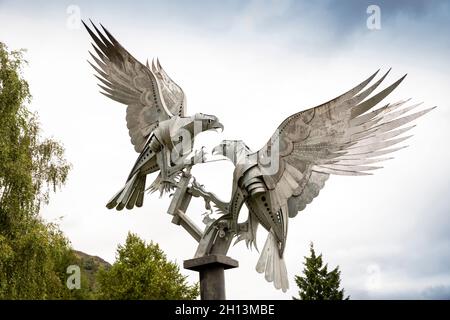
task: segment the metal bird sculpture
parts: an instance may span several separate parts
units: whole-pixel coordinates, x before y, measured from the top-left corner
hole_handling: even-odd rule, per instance
[[[258,273],[265,273],[266,281],[273,282],[277,289],[287,290],[289,285],[285,263],[283,258],[287,237],[289,218],[293,218],[318,196],[330,174],[352,176],[368,175],[370,171],[381,167],[372,165],[391,158],[382,157],[403,147],[393,147],[411,136],[398,137],[413,127],[404,125],[429,112],[432,108],[406,115],[411,110],[421,105],[417,104],[404,107],[408,100],[386,105],[374,110],[374,107],[393,91],[402,81],[403,77],[380,92],[368,98],[387,76],[388,72],[367,89],[377,72],[349,91],[321,105],[292,115],[283,121],[271,138],[261,150],[254,152],[241,141],[225,140],[213,150],[213,154],[224,155],[235,164],[231,200],[227,203],[220,201],[213,194],[204,192],[209,201],[213,201],[224,214],[211,225],[210,230],[220,223],[227,222],[227,226],[237,238],[236,242],[244,239],[248,245],[254,244],[258,225],[261,224],[269,233],[256,267]],[[238,223],[239,212],[244,203],[248,208],[249,214],[246,222]]]
[[[316,198],[331,174],[353,176],[369,175],[371,170],[382,168],[373,164],[391,159],[387,155],[403,148],[396,146],[410,137],[402,135],[415,126],[407,124],[427,113],[433,108],[410,113],[421,104],[406,105],[410,100],[401,101],[376,108],[403,80],[405,76],[381,91],[373,94],[387,76],[389,71],[371,85],[378,72],[347,92],[321,105],[296,113],[284,120],[261,150],[254,152],[241,140],[225,140],[213,149],[213,154],[221,155],[235,164],[230,202],[222,201],[196,181],[190,170],[193,165],[205,162],[203,149],[193,153],[192,146],[196,135],[207,130],[224,129],[216,116],[201,114],[186,117],[186,100],[184,92],[167,74],[158,61],[144,65],[131,56],[102,25],[103,33],[93,24],[96,34],[83,22],[94,41],[93,45],[98,57],[90,53],[98,66],[91,64],[98,73],[97,77],[101,82],[102,94],[120,103],[127,105],[127,125],[134,149],[140,154],[127,179],[125,186],[108,202],[107,207],[119,210],[142,206],[147,175],[159,170],[158,176],[149,188],[151,192],[158,190],[162,193],[175,189],[168,212],[173,216],[172,222],[183,227],[199,243],[195,256],[199,258],[210,255],[226,255],[233,238],[238,242],[245,239],[247,246],[256,246],[256,235],[259,224],[269,233],[256,266],[257,272],[264,273],[267,281],[274,283],[275,288],[286,291],[289,286],[286,266],[284,260],[289,218],[293,218]],[[212,210],[211,201],[221,216],[216,220],[207,216],[203,219],[206,227],[203,231],[187,216],[186,212],[192,197],[202,197],[210,214]],[[242,223],[237,222],[244,203],[248,209],[248,220]]]
[[[223,128],[217,117],[199,113],[192,116],[186,116],[186,98],[182,89],[165,72],[158,60],[153,62],[151,68],[148,63],[144,66],[136,59],[102,26],[104,34],[91,22],[97,35],[83,22],[93,41],[92,45],[98,57],[90,52],[97,66],[89,62],[98,73],[97,77],[101,83],[102,94],[120,103],[127,105],[126,119],[132,143],[136,152],[140,153],[128,177],[124,187],[106,204],[109,209],[115,208],[120,211],[125,207],[129,209],[142,206],[147,175],[160,170],[159,175],[149,188],[151,192],[159,190],[162,196],[164,191],[170,191],[176,184],[176,177],[187,167],[204,161],[203,148],[190,157],[195,136],[201,132]]]

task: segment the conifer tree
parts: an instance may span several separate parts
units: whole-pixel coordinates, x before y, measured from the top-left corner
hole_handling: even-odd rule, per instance
[[[310,244],[310,257],[305,257],[303,276],[297,276],[294,278],[299,289],[299,298],[293,298],[296,300],[344,300],[344,289],[339,290],[340,284],[340,276],[339,265],[333,270],[328,273],[328,264],[323,265],[322,253],[317,256],[312,243]],[[348,296],[345,300],[349,300]]]

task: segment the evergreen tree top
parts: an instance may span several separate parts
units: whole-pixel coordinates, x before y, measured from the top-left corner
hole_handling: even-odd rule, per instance
[[[303,276],[296,276],[295,281],[299,289],[299,298],[293,298],[299,300],[343,300],[344,298],[344,289],[339,290],[340,284],[340,275],[339,266],[328,273],[328,264],[323,265],[323,259],[322,254],[316,255],[313,244],[311,241],[310,248],[310,256],[305,258]],[[347,296],[345,299],[350,299]]]

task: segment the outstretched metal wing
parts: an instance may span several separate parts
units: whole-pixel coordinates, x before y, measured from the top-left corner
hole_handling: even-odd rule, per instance
[[[390,159],[382,156],[403,148],[393,147],[411,136],[398,137],[415,126],[403,126],[429,112],[431,108],[407,115],[404,115],[421,104],[416,104],[404,107],[408,100],[386,105],[373,111],[373,108],[387,96],[401,83],[405,76],[370,98],[366,99],[380,84],[389,72],[371,86],[363,90],[376,76],[378,72],[344,94],[319,106],[297,113],[289,117],[280,125],[270,141],[258,153],[258,162],[263,172],[267,166],[267,160],[276,149],[279,164],[278,171],[263,176],[268,188],[273,190],[272,209],[275,213],[288,203],[290,217],[293,217],[315,198],[323,187],[330,174],[343,175],[367,175],[369,171],[382,168],[371,164]]]
[[[152,70],[158,80],[165,103],[168,108],[173,115],[177,115],[181,117],[186,116],[186,97],[183,91],[180,86],[175,83],[168,75],[162,67],[158,59],[156,59],[156,65],[154,59],[152,62]],[[147,67],[149,67],[148,62],[147,63]]]
[[[104,95],[116,101],[128,105],[126,118],[130,136],[136,152],[142,152],[147,139],[151,132],[158,126],[159,122],[166,120],[175,115],[184,116],[186,103],[183,91],[166,73],[158,61],[157,66],[153,65],[152,69],[140,63],[101,25],[104,34],[91,22],[97,34],[95,34],[83,21],[84,25],[94,41],[93,46],[98,58],[90,52],[97,66],[89,62],[98,73],[97,77],[101,82],[100,86]]]

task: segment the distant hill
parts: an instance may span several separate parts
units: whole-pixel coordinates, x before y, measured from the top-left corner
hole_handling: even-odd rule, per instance
[[[87,288],[83,288],[91,294],[94,294],[97,290],[96,274],[100,268],[110,269],[111,264],[99,257],[90,255],[81,251],[73,250],[73,254],[74,253],[78,261],[82,274],[82,285],[87,286]]]

